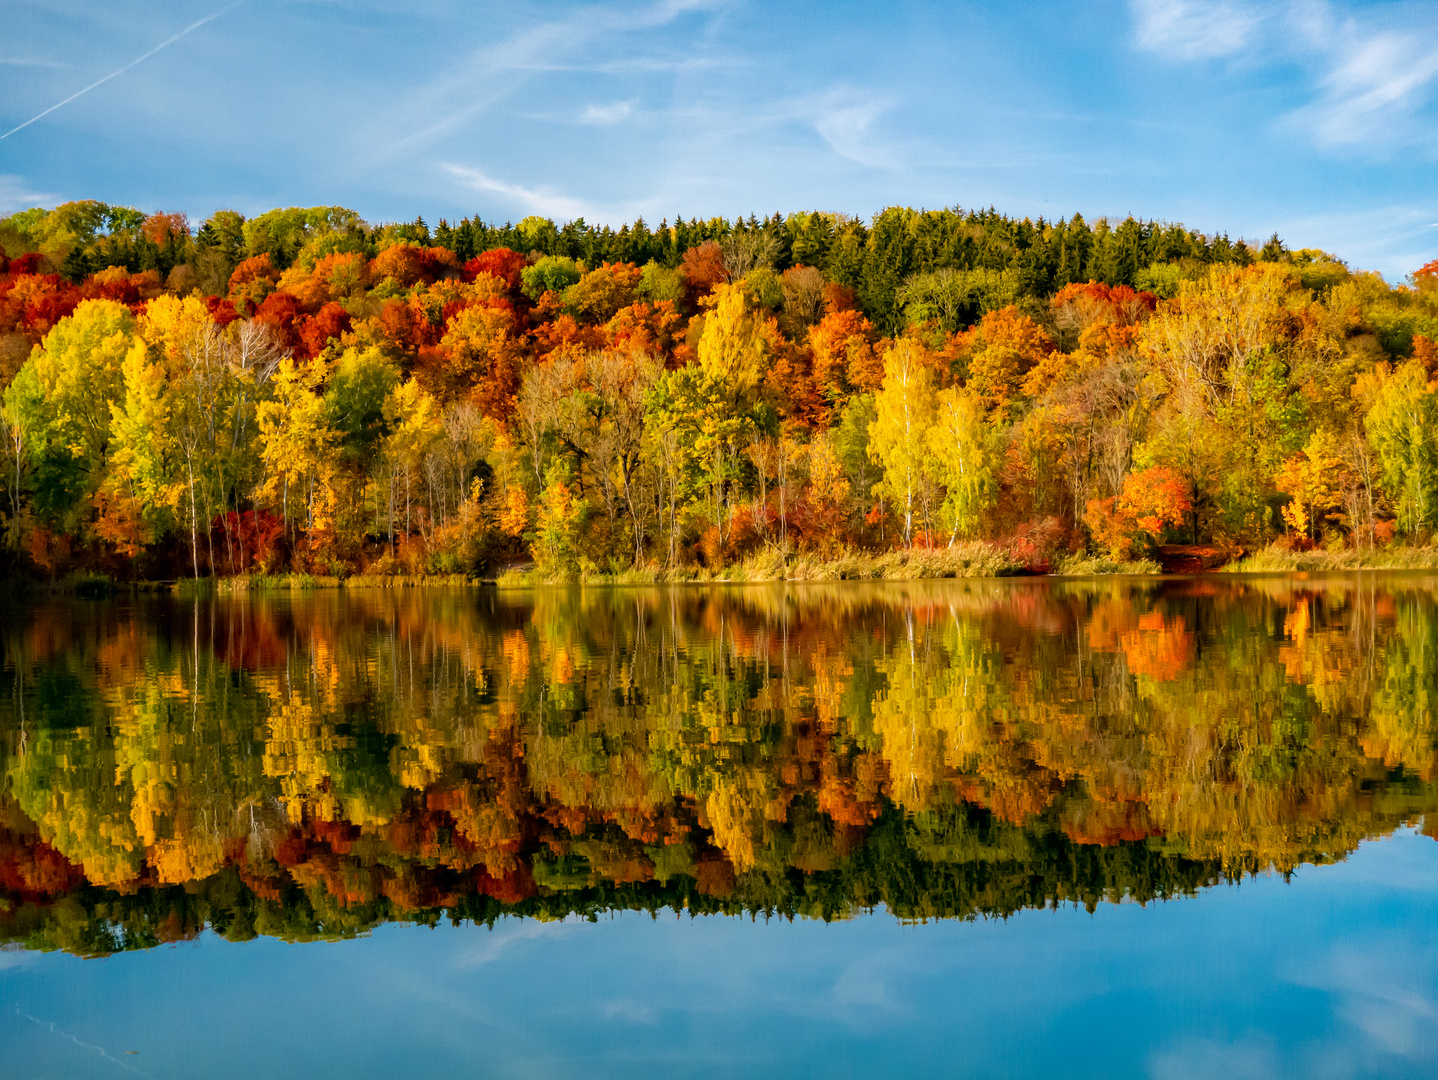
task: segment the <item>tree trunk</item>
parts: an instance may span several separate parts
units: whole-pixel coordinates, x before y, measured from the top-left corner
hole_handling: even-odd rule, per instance
[[[192,458],[187,450],[187,467],[189,478],[189,484],[191,508],[192,556],[194,579],[198,581],[197,512],[195,493],[195,482]]]

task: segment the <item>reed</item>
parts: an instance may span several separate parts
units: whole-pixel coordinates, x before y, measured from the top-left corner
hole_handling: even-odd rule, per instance
[[[1384,547],[1348,548],[1337,550],[1316,549],[1308,551],[1293,551],[1280,544],[1274,544],[1224,566],[1221,571],[1231,573],[1247,573],[1301,571],[1309,572],[1375,570],[1438,570],[1438,546],[1419,546],[1393,545]]]

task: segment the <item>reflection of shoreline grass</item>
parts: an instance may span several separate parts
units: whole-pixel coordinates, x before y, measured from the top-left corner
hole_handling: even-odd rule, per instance
[[[1438,546],[1419,547],[1395,546],[1363,549],[1292,551],[1275,544],[1221,567],[1221,573],[1240,573],[1300,571],[1423,570],[1438,569]]]
[[[1141,559],[1121,561],[1099,556],[1078,554],[1061,558],[1053,571],[1055,576],[1093,577],[1119,575],[1158,575],[1163,572],[1159,563],[1150,559]]]

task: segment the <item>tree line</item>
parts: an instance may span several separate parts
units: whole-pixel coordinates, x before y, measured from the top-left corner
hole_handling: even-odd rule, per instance
[[[595,228],[534,217],[501,226],[476,219],[371,226],[345,207],[276,210],[251,218],[221,210],[193,229],[185,217],[85,201],[0,218],[0,349],[3,521],[11,565],[44,574],[86,568],[128,577],[272,572],[458,574],[531,559],[550,578],[641,570],[659,574],[875,552],[1000,544],[1015,562],[1040,568],[1073,551],[1131,560],[1163,542],[1359,547],[1428,539],[1438,517],[1438,447],[1432,438],[1438,367],[1438,261],[1396,287],[1320,251],[1251,244],[1154,221],[1016,220],[992,211],[887,209],[867,222],[829,212]]]

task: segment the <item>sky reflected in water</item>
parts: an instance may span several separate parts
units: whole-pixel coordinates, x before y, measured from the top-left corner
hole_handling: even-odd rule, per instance
[[[10,1077],[307,1075],[317,1077],[925,1076],[1228,1077],[1414,1077],[1438,1068],[1438,922],[1438,844],[1406,829],[1388,840],[1366,843],[1343,865],[1303,869],[1288,883],[1273,875],[1168,903],[1024,912],[1005,920],[904,925],[881,916],[836,923],[624,913],[591,923],[504,920],[493,928],[384,926],[365,938],[328,944],[228,943],[216,937],[100,960],[9,952],[0,955],[0,1029]]]

